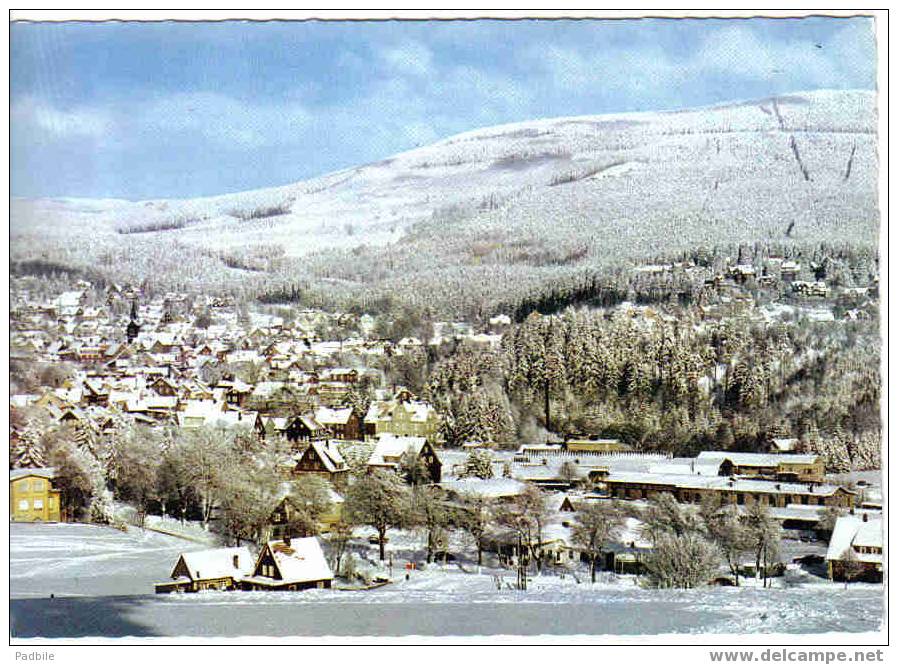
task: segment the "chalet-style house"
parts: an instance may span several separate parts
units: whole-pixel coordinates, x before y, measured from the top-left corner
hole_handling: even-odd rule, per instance
[[[881,518],[871,518],[868,514],[861,516],[849,515],[838,517],[833,530],[826,556],[828,575],[833,581],[853,580],[875,582],[881,582],[883,578],[883,522]]]
[[[21,468],[10,470],[10,521],[21,522],[53,522],[66,521],[62,505],[61,491],[53,487],[53,482],[56,476],[55,468]]]
[[[348,479],[349,468],[337,447],[337,442],[328,440],[313,440],[302,454],[293,470],[293,475],[298,476],[309,474],[321,477],[329,481],[336,487],[345,487]]]
[[[237,588],[239,581],[253,572],[254,558],[247,547],[213,549],[184,553],[180,555],[171,573],[171,581],[155,584],[155,593],[170,593],[195,592],[205,590],[231,590]]]
[[[322,423],[318,422],[312,414],[308,414],[295,417],[289,420],[284,432],[288,440],[292,442],[301,442],[327,439],[329,431]]]
[[[251,575],[241,580],[241,588],[248,590],[284,590],[291,591],[315,588],[322,589],[332,587],[333,576],[317,537],[299,538],[287,537],[282,540],[273,540],[266,543],[260,553]]]
[[[440,442],[440,419],[434,407],[425,402],[416,400],[409,391],[403,389],[398,391],[393,399],[384,401],[372,401],[364,420],[365,438],[374,438],[382,434],[390,434],[401,436],[423,437],[435,445]]]
[[[277,504],[270,515],[266,526],[267,540],[304,537],[308,535],[295,528],[298,522],[296,518],[299,510],[294,499],[288,495],[282,498]],[[322,532],[328,532],[341,518],[344,501],[343,497],[332,489],[330,491],[331,508],[319,517],[318,529]]]
[[[329,430],[332,437],[343,440],[357,440],[362,438],[362,423],[360,418],[353,408],[349,407],[334,409],[319,407],[314,414],[314,419]]]
[[[425,437],[396,436],[389,434],[385,434],[378,437],[377,442],[368,462],[368,469],[380,468],[399,471],[402,456],[409,451],[423,461],[428,470],[431,482],[438,483],[441,477],[441,463],[431,443]]]
[[[230,409],[226,403],[213,401],[188,402],[184,406],[184,410],[176,413],[177,423],[181,429],[194,429],[204,427],[217,427],[226,428],[239,427],[248,428],[255,432],[258,437],[265,437],[265,423],[258,412],[237,410]]]
[[[166,377],[160,376],[148,384],[148,388],[156,394],[165,397],[173,397],[178,395],[178,389],[176,384],[171,380]]]
[[[703,465],[716,466],[718,475],[725,476],[745,476],[792,482],[800,482],[823,483],[825,478],[825,469],[822,456],[812,454],[777,454],[737,453],[722,451],[702,451],[695,460],[696,466]]]

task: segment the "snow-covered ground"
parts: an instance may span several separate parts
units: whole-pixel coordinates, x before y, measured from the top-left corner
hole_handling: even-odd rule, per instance
[[[393,584],[369,591],[317,590],[302,592],[218,592],[153,596],[151,583],[165,578],[179,552],[200,547],[195,543],[134,529],[127,533],[86,525],[15,525],[11,526],[11,632],[16,637],[145,636],[478,635],[516,634],[595,635],[609,634],[628,635],[671,633],[767,633],[862,632],[879,630],[883,614],[881,585],[854,584],[847,590],[793,566],[773,589],[760,589],[750,583],[742,588],[709,588],[686,591],[663,591],[643,589],[635,577],[603,574],[594,586],[582,572],[533,576],[526,592],[513,589],[514,572],[497,568],[478,568],[469,562],[430,565],[404,578],[404,557],[417,550],[414,534],[392,533],[388,551],[394,555]],[[362,551],[369,561],[374,550]]]
[[[170,536],[131,527],[125,533],[109,527],[80,524],[16,524],[10,524],[10,594],[12,598],[62,596],[98,596],[152,593],[153,583],[167,578],[180,552],[201,549],[203,545]]]

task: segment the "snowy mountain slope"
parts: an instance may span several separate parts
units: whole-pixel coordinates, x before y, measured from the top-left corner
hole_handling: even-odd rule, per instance
[[[398,284],[424,272],[466,266],[482,272],[485,265],[499,271],[515,264],[599,263],[651,255],[701,243],[776,241],[876,243],[878,222],[876,206],[875,93],[860,91],[819,91],[683,111],[606,115],[539,120],[471,131],[377,162],[287,186],[199,199],[138,202],[65,200],[12,202],[13,258],[30,258],[36,249],[64,239],[66,248],[49,254],[76,263],[86,251],[94,266],[123,258],[137,260],[146,245],[174,247],[187,258],[208,257],[201,272],[220,283],[267,274],[281,280],[297,274],[356,283],[390,279]],[[374,271],[363,266],[386,263],[395,267]],[[223,267],[215,253],[231,256]]]

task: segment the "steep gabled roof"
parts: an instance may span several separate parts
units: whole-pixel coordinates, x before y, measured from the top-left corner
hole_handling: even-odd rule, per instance
[[[350,407],[339,409],[332,409],[325,407],[319,407],[315,412],[314,416],[316,421],[324,425],[331,425],[333,424],[346,425],[349,421],[354,410]]]
[[[220,548],[182,553],[179,560],[183,560],[191,579],[195,581],[203,579],[216,579],[230,577],[237,579],[252,574],[254,567],[254,560],[248,548],[244,547]],[[173,578],[178,566],[176,565],[172,572]],[[234,566],[234,557],[237,557],[237,567]]]
[[[312,441],[310,447],[322,462],[327,470],[332,473],[347,469],[345,461],[334,443],[327,441]]]
[[[333,579],[333,575],[327,563],[318,539],[314,536],[305,538],[292,538],[288,546],[283,540],[274,540],[268,542],[260,555],[260,560],[266,550],[271,552],[281,578],[277,583],[282,584],[308,582]]]
[[[847,556],[848,550],[855,546],[875,547],[882,548],[883,542],[882,519],[869,519],[865,522],[861,517],[848,515],[837,518],[830,540],[826,556],[826,560],[842,560]],[[863,561],[882,562],[882,554],[863,554],[855,553],[856,559]]]
[[[381,465],[390,464],[385,459],[389,457],[399,457],[409,450],[412,450],[415,454],[419,454],[427,441],[425,437],[403,436],[397,436],[390,434],[384,434],[379,437],[368,462],[369,465]]]

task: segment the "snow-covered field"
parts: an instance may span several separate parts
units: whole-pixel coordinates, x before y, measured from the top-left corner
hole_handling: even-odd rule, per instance
[[[101,596],[152,593],[153,583],[167,578],[179,552],[202,549],[202,545],[166,535],[130,527],[127,533],[112,528],[82,524],[10,524],[10,594],[12,598],[63,596]]]
[[[199,545],[154,533],[122,532],[85,525],[16,525],[11,525],[11,632],[14,637],[226,636],[403,635],[650,635],[662,633],[769,633],[864,632],[879,630],[883,615],[881,586],[857,584],[848,589],[792,569],[776,588],[713,588],[685,591],[643,590],[634,577],[603,575],[594,586],[581,574],[534,576],[526,593],[511,588],[514,572],[449,563],[411,572],[406,582],[400,563],[394,562],[394,584],[368,591],[316,590],[301,592],[217,592],[164,596],[152,596],[152,582],[166,578],[177,553]]]

